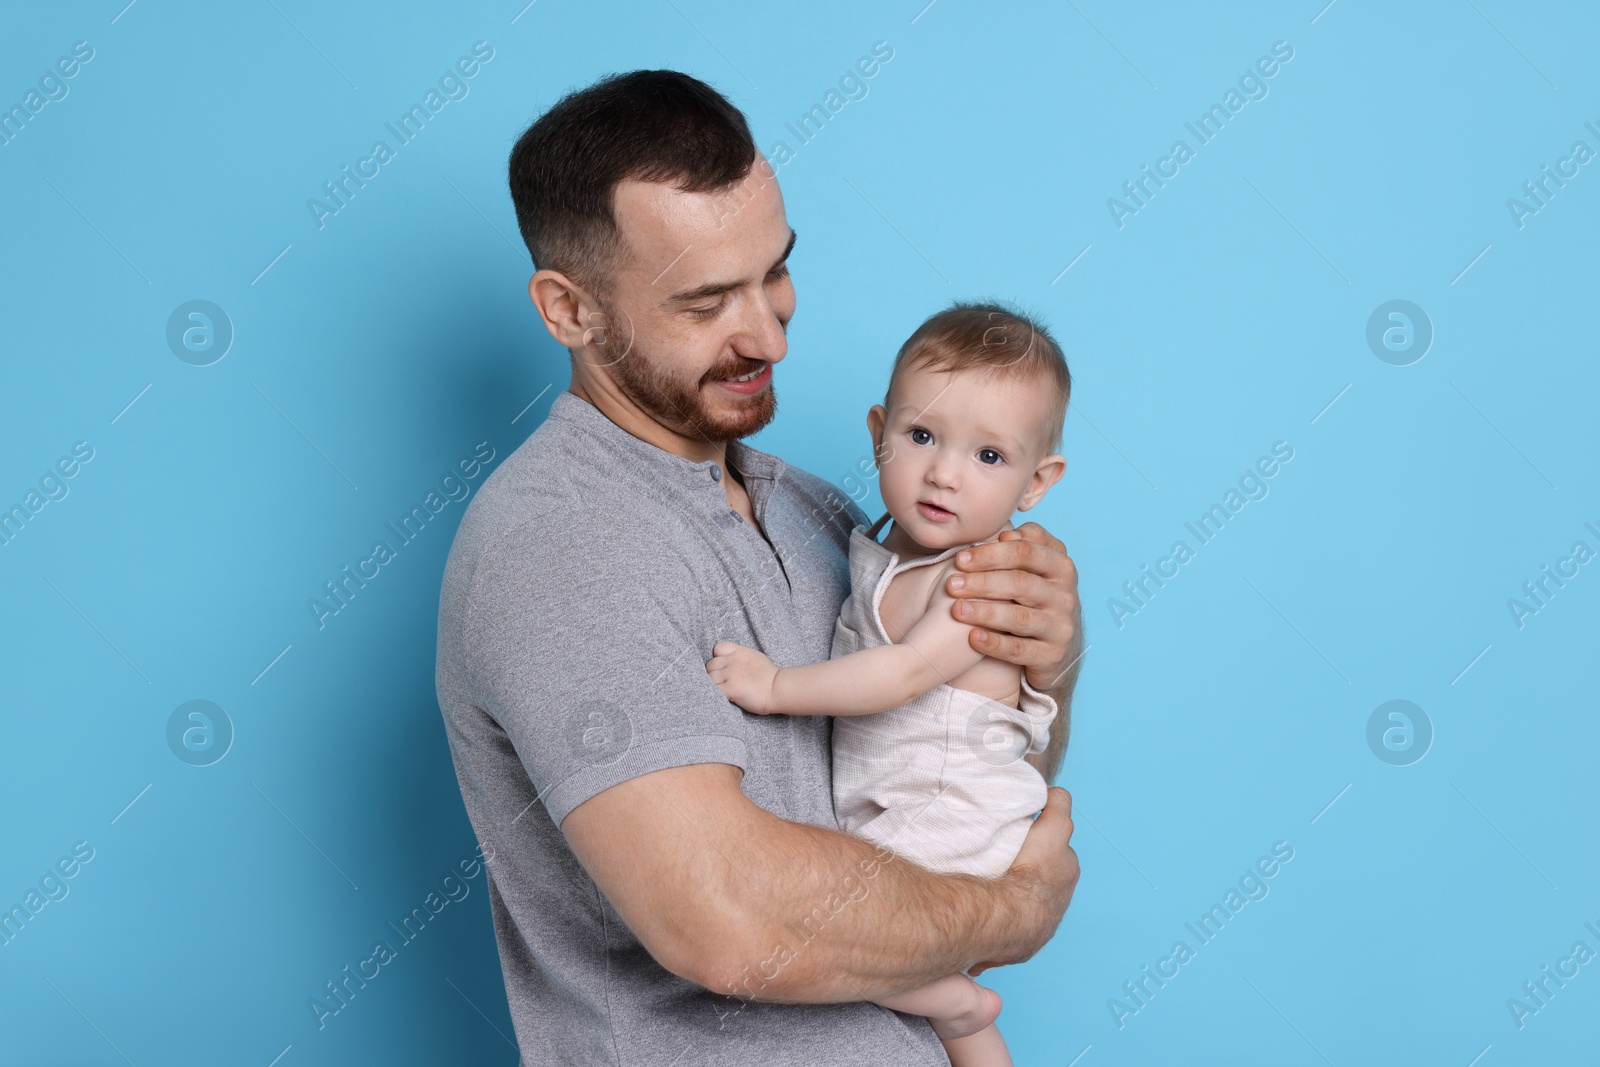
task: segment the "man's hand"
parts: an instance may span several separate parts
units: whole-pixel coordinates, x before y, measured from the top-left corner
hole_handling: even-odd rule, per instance
[[[1030,958],[1051,938],[1075,891],[1080,872],[1079,859],[1069,843],[1074,827],[1071,816],[1071,796],[1064,788],[1053,787],[1048,790],[1046,805],[1030,828],[1022,846],[1004,878],[1021,880],[1037,893],[1042,903],[1042,911],[1055,919],[1039,941],[1018,958],[989,961],[974,965],[968,973],[974,976],[990,967],[1019,962]]]
[[[768,656],[757,650],[728,640],[714,644],[712,658],[705,665],[707,672],[728,699],[747,711],[756,714],[775,714],[774,691],[778,670]]]
[[[1063,544],[1036,523],[1029,522],[1014,530],[1002,530],[997,541],[982,544],[956,554],[956,567],[962,572],[947,579],[946,590],[957,599],[951,610],[954,618],[973,627],[968,639],[974,649],[1025,668],[1028,682],[1037,690],[1054,695],[1065,710],[1065,695],[1070,694],[1082,651],[1081,608],[1077,592],[1077,571]]]

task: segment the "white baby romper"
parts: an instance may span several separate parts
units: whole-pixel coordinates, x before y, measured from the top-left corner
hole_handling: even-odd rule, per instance
[[[834,717],[832,739],[834,808],[841,829],[888,847],[931,870],[997,877],[1010,866],[1033,820],[1047,799],[1047,782],[1022,756],[1044,751],[1057,706],[1051,698],[1024,690],[1023,710],[946,683],[897,708],[875,714]],[[932,556],[903,561],[874,538],[888,515],[869,527],[852,530],[849,553],[851,591],[837,622],[830,656],[835,658],[866,648],[890,643],[878,610],[891,578],[908,569],[939,564],[969,545],[959,545]]]

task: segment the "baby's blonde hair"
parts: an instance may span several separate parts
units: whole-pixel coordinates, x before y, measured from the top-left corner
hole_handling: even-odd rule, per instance
[[[990,302],[956,302],[924,321],[902,345],[894,361],[884,404],[888,407],[895,380],[903,370],[913,366],[942,371],[986,370],[992,374],[1042,379],[1051,385],[1049,420],[1052,431],[1048,452],[1060,451],[1063,425],[1071,389],[1071,375],[1060,346],[1036,318],[1016,308]]]

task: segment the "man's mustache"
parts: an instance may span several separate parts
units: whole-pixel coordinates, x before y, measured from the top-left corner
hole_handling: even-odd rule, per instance
[[[707,375],[706,381],[719,381],[742,377],[754,371],[758,371],[768,365],[767,361],[757,360],[751,360],[746,363],[738,366],[733,369],[721,369]]]

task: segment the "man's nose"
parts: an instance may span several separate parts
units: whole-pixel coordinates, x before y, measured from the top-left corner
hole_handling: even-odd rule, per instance
[[[784,322],[780,320],[772,303],[764,294],[751,301],[746,318],[741,322],[739,332],[733,340],[733,346],[740,355],[775,363],[785,357],[787,350],[787,341]]]

